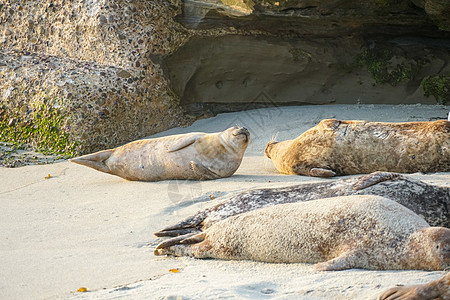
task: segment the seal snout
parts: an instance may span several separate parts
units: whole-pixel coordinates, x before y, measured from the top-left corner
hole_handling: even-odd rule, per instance
[[[248,142],[250,134],[249,130],[247,128],[243,127],[236,127],[237,131],[234,133],[233,134],[234,136],[243,135],[245,136],[245,142]]]
[[[266,148],[265,148],[264,152],[267,158],[268,157],[270,160],[271,156],[269,154],[270,148],[274,145],[280,142],[273,141],[269,141],[267,144]]]

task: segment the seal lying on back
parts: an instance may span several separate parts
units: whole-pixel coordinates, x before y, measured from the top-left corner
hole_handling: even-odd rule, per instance
[[[129,180],[154,181],[172,179],[204,180],[228,177],[235,173],[241,162],[249,141],[249,132],[246,128],[235,126],[222,132],[209,134],[205,133],[192,133],[135,141],[114,149],[106,150],[72,159],[68,161],[88,166],[97,170],[122,177]]]
[[[442,227],[430,227],[424,220],[402,205],[383,197],[367,195],[358,195],[297,203],[281,204],[252,211],[234,216],[218,222],[200,234],[190,234],[170,239],[158,245],[154,252],[157,255],[193,256],[199,258],[211,258],[259,261],[277,263],[316,263],[315,270],[339,270],[357,268],[382,270],[393,269],[408,269],[441,270],[450,266],[450,229]]]
[[[385,197],[401,204],[423,217],[432,226],[450,227],[450,188],[435,186],[396,173],[382,172],[375,172],[368,175],[325,182],[303,184],[280,188],[257,189],[243,192],[227,198],[217,205],[204,209],[182,221],[155,233],[158,236],[175,236],[204,230],[215,223],[231,216],[263,207],[286,203],[300,202],[338,196],[361,195],[376,195]]]
[[[426,284],[409,286],[398,286],[390,289],[385,292],[378,297],[378,300],[392,300],[396,299],[409,300],[450,300],[450,272],[441,278]]]
[[[265,150],[266,156],[273,161],[274,165],[281,173],[323,177],[329,177],[337,175],[364,174],[376,171],[384,171],[404,173],[425,172],[443,172],[450,171],[450,122],[446,120],[441,120],[430,122],[387,123],[360,121],[342,121],[334,119],[327,119],[321,121],[318,125],[308,130],[294,140],[288,140],[281,142],[269,142]]]

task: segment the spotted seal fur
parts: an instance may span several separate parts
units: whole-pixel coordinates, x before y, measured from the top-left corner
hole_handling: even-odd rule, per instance
[[[331,177],[337,175],[365,174],[377,171],[385,171],[403,173],[425,172],[423,173],[450,171],[450,122],[446,120],[439,120],[431,122],[415,122],[391,123],[360,121],[344,121],[333,119],[324,119],[316,126],[308,130],[295,139],[278,142],[272,141],[268,143],[265,152],[266,156],[271,159],[278,171],[285,174],[324,177]]]
[[[450,228],[450,188],[431,185],[401,174],[385,172],[375,172],[367,175],[323,182],[303,184],[279,188],[269,188],[250,190],[234,195],[226,197],[218,204],[204,209],[174,225],[165,228],[154,234],[158,236],[173,236],[202,231],[217,222],[237,214],[268,206],[285,203],[301,202],[337,196],[362,195],[375,195],[382,196],[395,201],[405,206],[424,218],[432,226],[441,226]]]
[[[400,269],[442,270],[450,266],[450,256],[448,250],[450,246],[450,229],[442,227],[431,227],[421,218],[405,207],[391,200],[382,197],[370,195],[356,195],[345,197],[337,197],[298,203],[281,204],[236,215],[216,223],[201,233],[172,238],[158,245],[154,251],[155,255],[191,256],[199,258],[211,258],[241,260],[252,260],[275,263],[314,263],[315,270],[324,271],[357,268],[381,270]]]

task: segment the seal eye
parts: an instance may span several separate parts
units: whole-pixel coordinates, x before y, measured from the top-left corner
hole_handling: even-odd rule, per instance
[[[436,250],[439,250],[440,246],[438,245],[436,245]]]

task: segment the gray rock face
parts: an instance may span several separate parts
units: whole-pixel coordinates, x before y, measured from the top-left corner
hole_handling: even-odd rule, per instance
[[[219,37],[195,37],[171,55],[163,59],[163,68],[173,91],[180,96],[182,105],[191,113],[200,114],[206,110],[210,110],[214,113],[277,105],[325,104],[330,103],[348,104],[355,103],[421,103],[434,104],[436,99],[425,97],[421,84],[422,80],[428,76],[448,70],[446,65],[450,58],[448,52],[450,44],[443,39],[408,36],[397,37],[373,36],[370,42],[376,50],[371,51],[367,50],[365,56],[361,54],[367,41],[363,39],[327,38],[289,39],[271,36],[255,36],[228,35]],[[375,68],[376,73],[371,74],[366,70]],[[378,57],[384,52],[389,53],[388,57]],[[378,84],[377,80],[385,82]]]
[[[175,19],[197,34],[173,53],[157,60],[161,65],[173,91],[180,97],[182,106],[192,114],[203,114],[206,110],[214,113],[277,105],[340,103],[435,103],[435,99],[426,97],[421,82],[429,76],[448,73],[449,34],[436,28],[436,14],[439,20],[445,19],[445,5],[422,1],[397,1],[393,3],[386,1],[359,2],[351,1],[278,1],[210,0],[200,1],[184,0],[181,12]],[[437,7],[435,15],[431,14],[430,6]],[[234,32],[222,32],[231,28]]]

